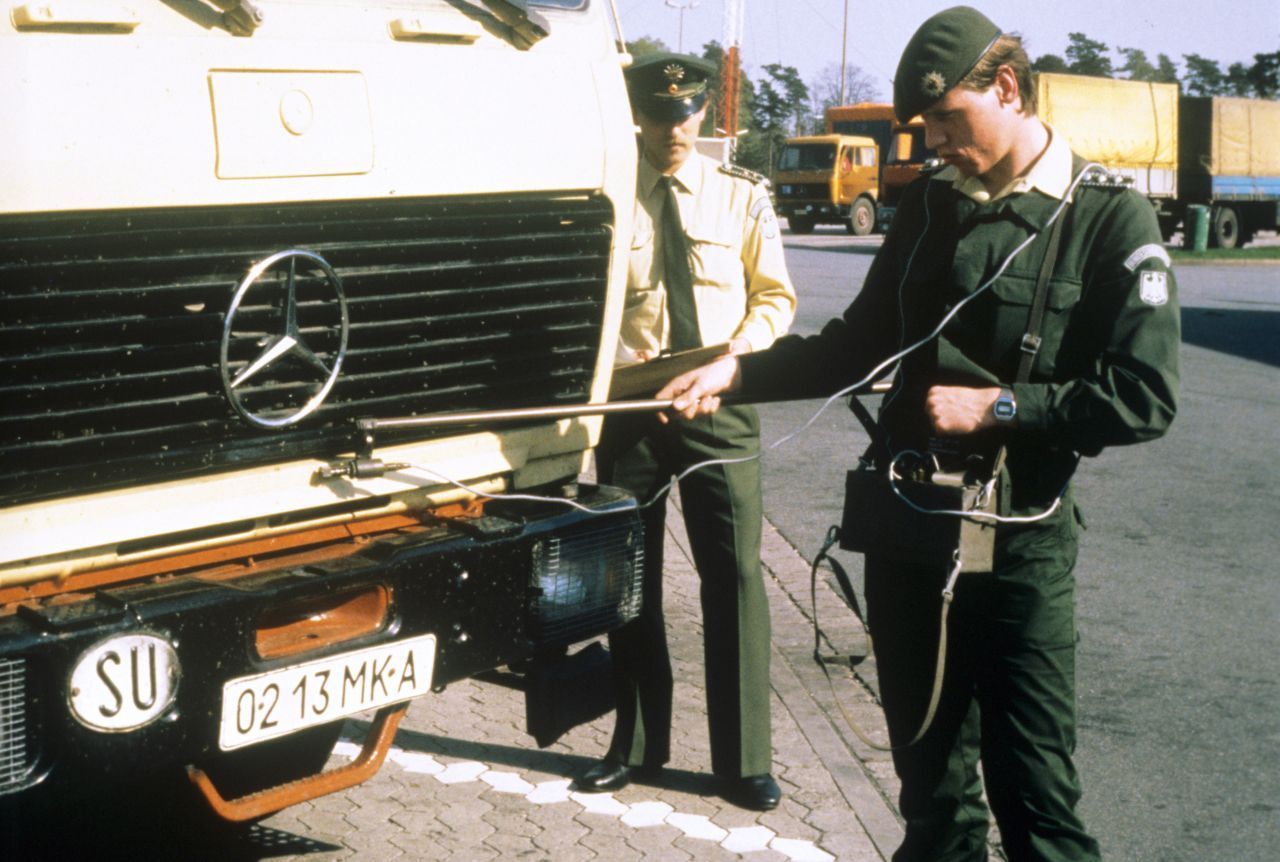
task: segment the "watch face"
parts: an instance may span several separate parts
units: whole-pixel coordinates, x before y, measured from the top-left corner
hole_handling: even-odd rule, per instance
[[[993,406],[993,413],[996,419],[1000,421],[1009,421],[1016,417],[1016,403],[1013,398],[1011,393],[1005,392],[998,397]]]

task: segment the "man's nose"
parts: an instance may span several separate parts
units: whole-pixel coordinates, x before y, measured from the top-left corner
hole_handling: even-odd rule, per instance
[[[941,128],[936,124],[925,121],[925,146],[929,149],[937,149],[945,142],[946,137]]]

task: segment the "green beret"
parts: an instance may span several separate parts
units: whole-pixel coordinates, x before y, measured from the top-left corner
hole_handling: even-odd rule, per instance
[[[704,106],[707,100],[708,79],[714,76],[717,70],[714,65],[700,58],[688,55],[664,52],[641,56],[624,72],[632,106],[636,111],[656,120],[679,122],[694,114]]]
[[[923,23],[912,37],[902,55],[894,81],[894,111],[900,122],[905,122],[930,107],[966,76],[993,45],[1001,33],[1000,29],[978,10],[958,5],[936,14]]]

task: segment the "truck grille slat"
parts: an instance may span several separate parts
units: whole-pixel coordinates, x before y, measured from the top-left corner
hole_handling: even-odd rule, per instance
[[[600,197],[568,193],[553,196],[346,202],[0,218],[0,391],[10,408],[0,420],[0,499],[12,503],[309,457],[329,458],[352,449],[354,418],[586,401],[598,353],[611,245],[612,208]],[[350,326],[342,372],[322,406],[296,426],[273,431],[252,425],[235,412],[224,391],[219,365],[225,313],[250,267],[272,254],[297,247],[323,256],[342,279]],[[231,377],[254,361],[271,338],[279,338],[283,287],[266,285],[245,294],[227,361]],[[322,363],[332,363],[338,349],[336,304],[318,273],[297,270],[297,317],[302,339]],[[289,357],[236,390],[256,410],[299,406],[318,385]],[[400,441],[458,433],[446,430],[398,432],[387,440]]]

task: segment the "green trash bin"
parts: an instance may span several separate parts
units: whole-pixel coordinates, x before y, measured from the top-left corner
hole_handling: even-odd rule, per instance
[[[1184,247],[1197,252],[1202,252],[1208,249],[1210,207],[1204,205],[1192,204],[1187,206],[1184,221]]]

